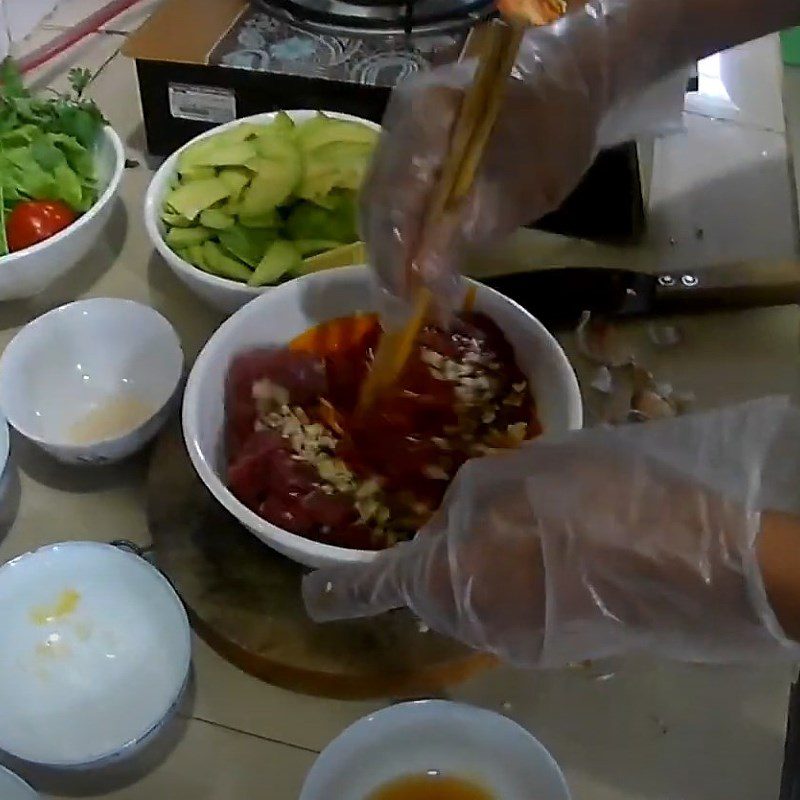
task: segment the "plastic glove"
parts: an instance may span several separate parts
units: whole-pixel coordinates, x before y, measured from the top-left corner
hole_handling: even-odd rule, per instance
[[[437,70],[397,87],[384,119],[384,133],[362,195],[362,234],[382,286],[390,295],[408,299],[417,283],[427,284],[445,311],[459,303],[457,270],[464,247],[498,238],[558,207],[577,183],[599,149],[634,133],[628,120],[638,117],[632,98],[674,69],[715,50],[800,21],[800,7],[795,0],[600,0],[590,0],[554,25],[530,30],[523,40],[516,66],[516,79],[509,82],[507,95],[473,190],[457,212],[422,238],[422,222],[429,194],[441,167],[457,109],[475,68],[473,62]]]
[[[464,64],[431,73],[427,78],[396,90],[384,121],[384,132],[361,197],[361,231],[382,287],[394,296],[408,299],[419,281],[431,288],[443,312],[452,311],[461,300],[458,267],[464,247],[501,236],[557,207],[580,179],[596,152],[596,130],[600,120],[598,107],[587,102],[585,86],[560,85],[544,73],[532,84],[510,81],[505,103],[486,151],[474,188],[457,214],[448,215],[421,240],[428,195],[443,160],[463,88],[471,79],[473,65]]]
[[[769,605],[754,549],[762,508],[794,512],[800,499],[800,413],[782,399],[771,398],[719,411],[647,424],[577,432],[554,439],[540,439],[512,453],[470,462],[459,472],[435,518],[412,541],[381,554],[372,564],[322,570],[305,577],[304,591],[309,612],[317,620],[373,615],[405,604],[436,631],[520,665],[555,666],[639,649],[681,660],[721,662],[785,656],[797,658],[800,648],[787,641]]]

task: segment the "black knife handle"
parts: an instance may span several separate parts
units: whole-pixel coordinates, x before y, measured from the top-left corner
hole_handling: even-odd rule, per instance
[[[654,276],[626,270],[574,267],[517,273],[481,278],[482,282],[514,300],[529,311],[550,329],[562,329],[574,327],[578,322],[583,311],[589,310],[596,314],[611,316],[637,316],[652,313],[656,285]]]
[[[690,313],[715,309],[764,307],[800,303],[800,262],[785,261],[756,261],[738,262],[700,269],[661,273],[656,276],[656,284],[653,314]]]
[[[792,685],[790,693],[786,730],[786,736],[784,750],[784,758],[780,785],[779,800],[800,800],[800,680]]]
[[[800,303],[800,263],[791,261],[750,261],[732,263],[699,269],[664,272],[653,275],[623,269],[584,267],[556,268],[485,277],[480,280],[519,303],[551,329],[570,328],[577,324],[583,310],[609,317],[633,317],[699,313],[717,310],[765,307]]]

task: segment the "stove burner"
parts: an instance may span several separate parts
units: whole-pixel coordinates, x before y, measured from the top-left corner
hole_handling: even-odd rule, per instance
[[[373,33],[412,34],[452,31],[467,28],[491,14],[493,9],[492,0],[383,0],[253,0],[257,6],[300,27],[321,32],[334,33]]]
[[[209,64],[276,75],[321,79],[330,83],[330,92],[335,95],[337,84],[359,85],[368,89],[390,89],[413,74],[456,62],[463,50],[468,34],[465,28],[454,31],[414,33],[410,36],[375,30],[356,33],[341,33],[328,27],[311,29],[293,24],[272,14],[250,9],[237,22],[220,41],[209,56]]]

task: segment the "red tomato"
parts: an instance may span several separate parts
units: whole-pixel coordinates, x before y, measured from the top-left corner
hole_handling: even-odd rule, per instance
[[[24,201],[16,205],[9,215],[6,221],[6,231],[8,244],[10,251],[18,251],[31,246],[52,236],[75,221],[77,214],[65,203],[58,201]]]

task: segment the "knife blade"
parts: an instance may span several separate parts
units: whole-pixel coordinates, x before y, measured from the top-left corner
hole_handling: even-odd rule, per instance
[[[744,261],[691,270],[668,271],[650,274],[624,269],[597,267],[563,267],[485,277],[477,279],[513,299],[532,313],[548,328],[562,330],[577,325],[584,310],[610,318],[643,318],[679,314],[693,314],[730,309],[741,309],[800,304],[800,262],[787,261]]]

